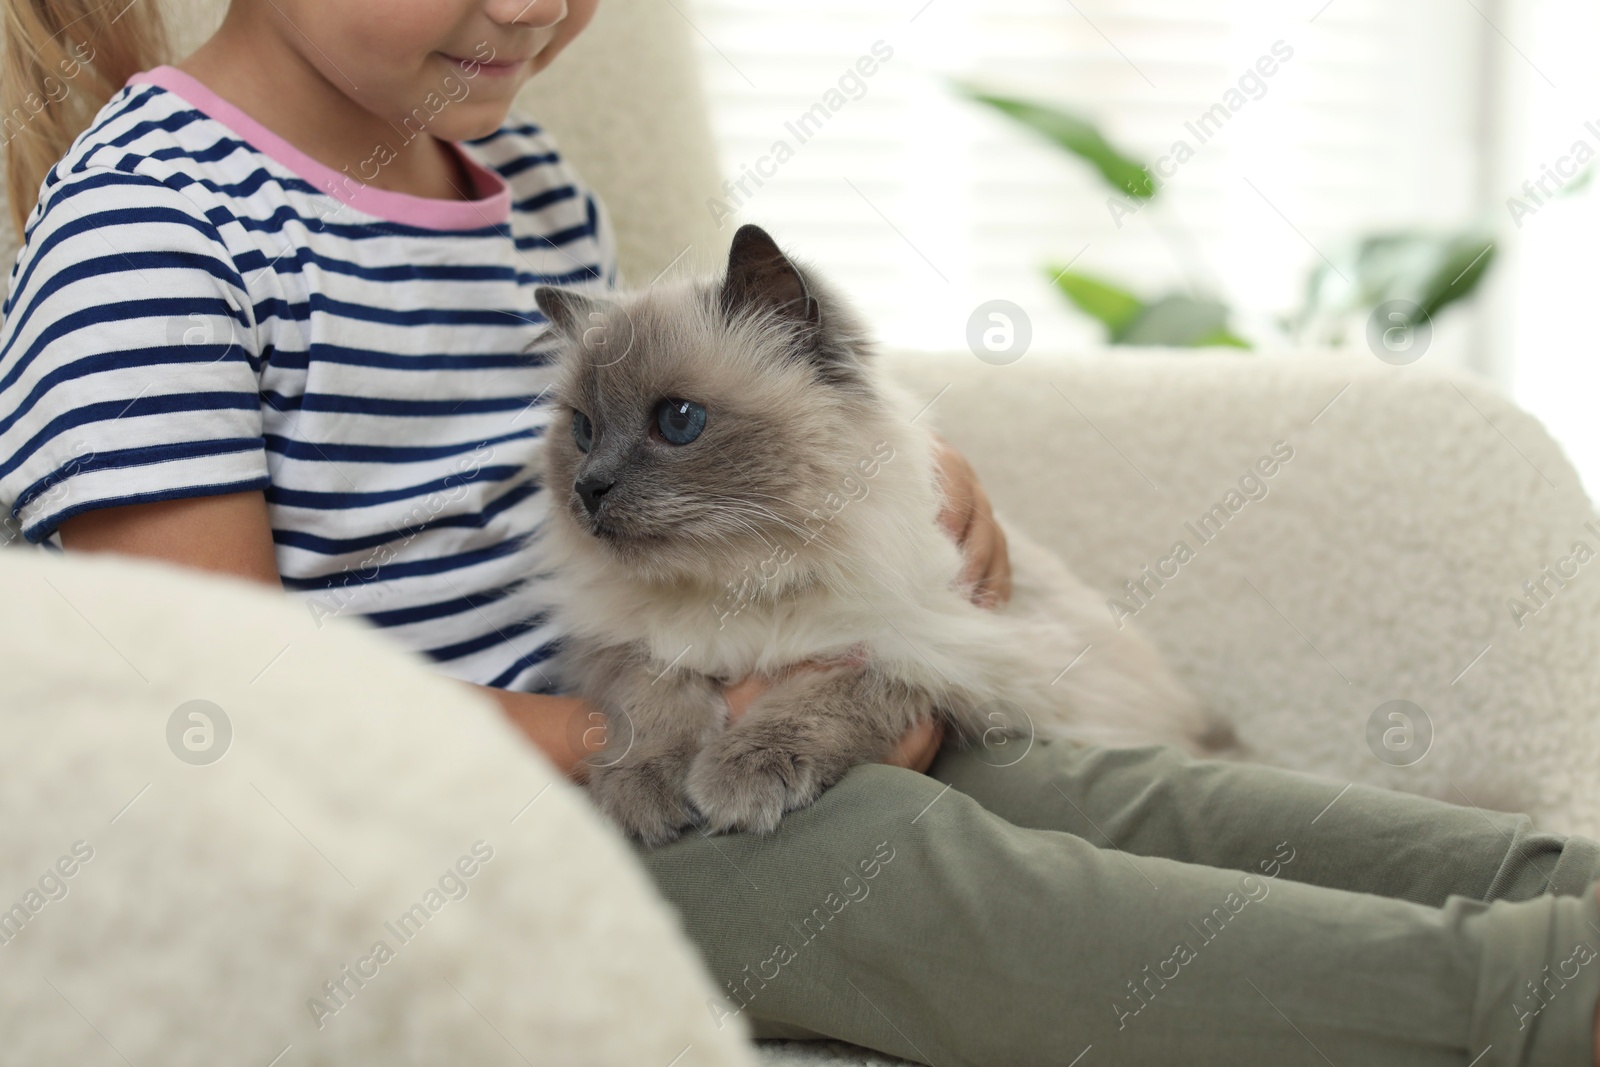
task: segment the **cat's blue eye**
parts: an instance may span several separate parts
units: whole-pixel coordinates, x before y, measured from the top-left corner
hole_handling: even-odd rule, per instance
[[[580,451],[586,453],[590,451],[593,441],[592,425],[588,416],[580,411],[574,411],[571,426],[573,440]]]
[[[706,409],[700,404],[689,400],[669,399],[661,402],[657,409],[657,425],[664,439],[674,445],[688,444],[697,438],[704,429],[706,421]]]

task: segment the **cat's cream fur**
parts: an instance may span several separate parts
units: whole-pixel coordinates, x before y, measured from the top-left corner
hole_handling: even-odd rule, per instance
[[[931,398],[909,396],[877,368],[860,322],[822,280],[782,255],[764,232],[748,226],[736,236],[725,280],[673,282],[598,302],[567,291],[541,290],[541,303],[563,336],[560,412],[549,430],[543,465],[554,500],[545,536],[554,577],[550,605],[570,643],[564,666],[575,687],[627,727],[598,762],[592,779],[601,807],[646,840],[663,840],[700,817],[719,829],[772,829],[782,811],[806,803],[853,764],[878,758],[921,715],[943,715],[964,743],[990,745],[997,759],[1019,758],[1033,738],[1073,738],[1108,744],[1175,743],[1197,750],[1225,736],[1131,626],[1117,629],[1102,602],[1059,561],[1008,525],[1014,595],[999,611],[975,606],[961,580],[962,554],[940,527]],[[724,437],[674,447],[635,429],[662,396],[700,399]],[[819,658],[840,664],[778,684],[729,729],[717,684]],[[574,479],[602,464],[619,479],[599,512],[589,514],[573,489]],[[587,456],[570,439],[575,408],[604,426]]]

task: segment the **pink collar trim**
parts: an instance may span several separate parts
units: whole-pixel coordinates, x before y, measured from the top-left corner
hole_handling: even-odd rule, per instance
[[[152,84],[178,95],[202,113],[232,130],[242,140],[321,190],[366,215],[421,228],[441,230],[477,229],[506,222],[510,217],[511,198],[509,186],[499,175],[476,162],[455,142],[446,142],[459,157],[473,180],[476,199],[464,201],[429,198],[379,189],[315,160],[186,73],[171,66],[164,65],[130,76],[128,84]]]

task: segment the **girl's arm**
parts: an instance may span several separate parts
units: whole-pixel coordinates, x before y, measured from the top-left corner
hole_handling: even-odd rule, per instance
[[[61,521],[59,531],[63,547],[68,551],[110,552],[142,557],[258,581],[281,590],[264,493],[255,491],[127,505],[91,510]]]
[[[147,558],[253,580],[281,590],[264,493],[253,491],[95,509],[64,520],[59,527],[63,547],[70,552],[108,552]],[[471,687],[492,696],[512,722],[566,775],[582,780],[584,768],[579,762],[588,751],[581,746],[603,744],[603,733],[588,728],[590,708],[579,699],[507,691],[475,685]]]
[[[587,779],[587,765],[581,761],[588,755],[603,748],[605,735],[594,708],[579,698],[526,693],[473,685],[475,689],[493,698],[513,724],[565,775],[574,781],[581,782]]]

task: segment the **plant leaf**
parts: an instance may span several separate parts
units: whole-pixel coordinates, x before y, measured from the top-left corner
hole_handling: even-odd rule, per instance
[[[1434,235],[1414,232],[1372,234],[1361,239],[1355,256],[1353,273],[1355,277],[1354,307],[1369,308],[1390,298],[1417,298],[1423,283],[1437,268],[1442,252],[1442,240]]]
[[[1144,165],[1112,145],[1092,123],[1078,116],[1048,105],[986,92],[961,82],[951,82],[956,89],[971,99],[994,109],[1089,163],[1116,192],[1146,201],[1156,195],[1156,185]]]
[[[1120,333],[1145,310],[1144,302],[1136,296],[1110,283],[1078,272],[1073,272],[1053,265],[1046,268],[1055,286],[1080,310],[1104,324],[1112,342],[1116,344]]]
[[[1247,350],[1253,350],[1253,345],[1248,341],[1236,335],[1224,328],[1197,339],[1192,343],[1192,347],[1232,347]]]
[[[1596,169],[1596,164],[1592,162],[1576,176],[1558,189],[1557,196],[1569,196],[1583,191],[1592,183]]]
[[[1217,338],[1232,337],[1227,328],[1228,308],[1215,300],[1198,299],[1182,294],[1168,294],[1148,304],[1138,317],[1118,336],[1113,338],[1114,343],[1131,345],[1190,347],[1217,342]]]
[[[1495,259],[1497,252],[1496,242],[1482,234],[1463,234],[1456,237],[1442,249],[1442,256],[1436,269],[1422,286],[1422,293],[1417,302],[1428,316],[1434,317],[1447,306],[1472,294]]]
[[[1338,270],[1320,263],[1308,276],[1305,305],[1295,319],[1303,327],[1321,315],[1339,317],[1365,311],[1387,300],[1402,299],[1414,302],[1430,317],[1474,293],[1494,261],[1498,249],[1491,233],[1470,230],[1445,233],[1421,231],[1393,231],[1366,235],[1347,248],[1333,251]]]

